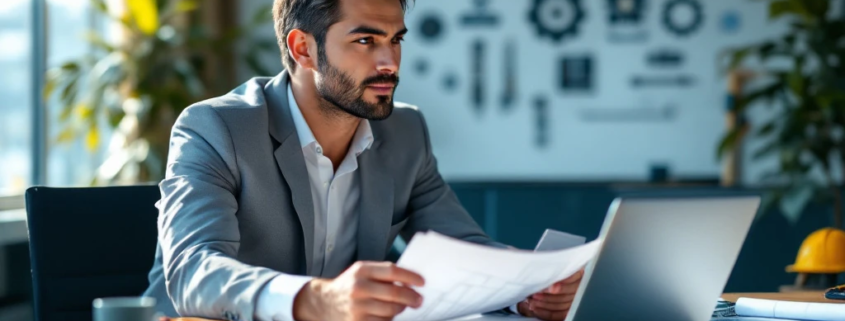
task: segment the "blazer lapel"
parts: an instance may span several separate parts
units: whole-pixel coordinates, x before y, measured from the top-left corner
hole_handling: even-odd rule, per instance
[[[283,72],[266,85],[264,89],[270,121],[270,133],[281,145],[274,152],[274,157],[283,176],[290,189],[292,202],[302,227],[305,249],[306,273],[313,276],[318,275],[313,263],[315,223],[314,205],[312,199],[310,182],[301,147],[290,112],[287,94],[288,76],[287,72]]]
[[[385,259],[387,242],[392,221],[394,202],[394,191],[393,178],[386,174],[382,161],[384,158],[379,156],[378,143],[378,133],[373,132],[376,140],[371,149],[366,151],[359,156],[359,177],[361,196],[359,203],[359,220],[357,234],[358,246],[358,260],[367,261],[381,261]]]

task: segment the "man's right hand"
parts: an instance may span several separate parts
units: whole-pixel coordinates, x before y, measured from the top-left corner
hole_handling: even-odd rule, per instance
[[[424,279],[419,274],[397,267],[394,263],[384,262],[357,262],[335,279],[315,279],[311,281],[302,288],[294,300],[293,315],[295,320],[337,320],[341,321],[364,320],[390,320],[408,307],[419,308],[422,304],[422,297],[409,286],[424,286]]]

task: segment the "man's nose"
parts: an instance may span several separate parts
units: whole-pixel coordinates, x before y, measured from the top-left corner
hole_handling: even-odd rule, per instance
[[[400,54],[391,48],[383,48],[378,50],[376,59],[376,68],[379,74],[397,74],[399,68]]]

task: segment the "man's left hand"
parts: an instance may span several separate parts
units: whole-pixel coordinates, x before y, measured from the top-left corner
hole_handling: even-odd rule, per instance
[[[538,318],[542,320],[553,321],[564,320],[568,313],[583,275],[583,269],[568,278],[556,283],[542,291],[531,296],[517,305],[519,313],[524,316]]]

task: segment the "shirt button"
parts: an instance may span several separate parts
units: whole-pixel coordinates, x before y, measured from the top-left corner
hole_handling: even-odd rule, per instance
[[[321,147],[319,146],[317,146],[316,151],[319,155],[322,155],[323,151]]]
[[[327,251],[330,252],[333,250],[333,244],[329,244],[327,247]]]

